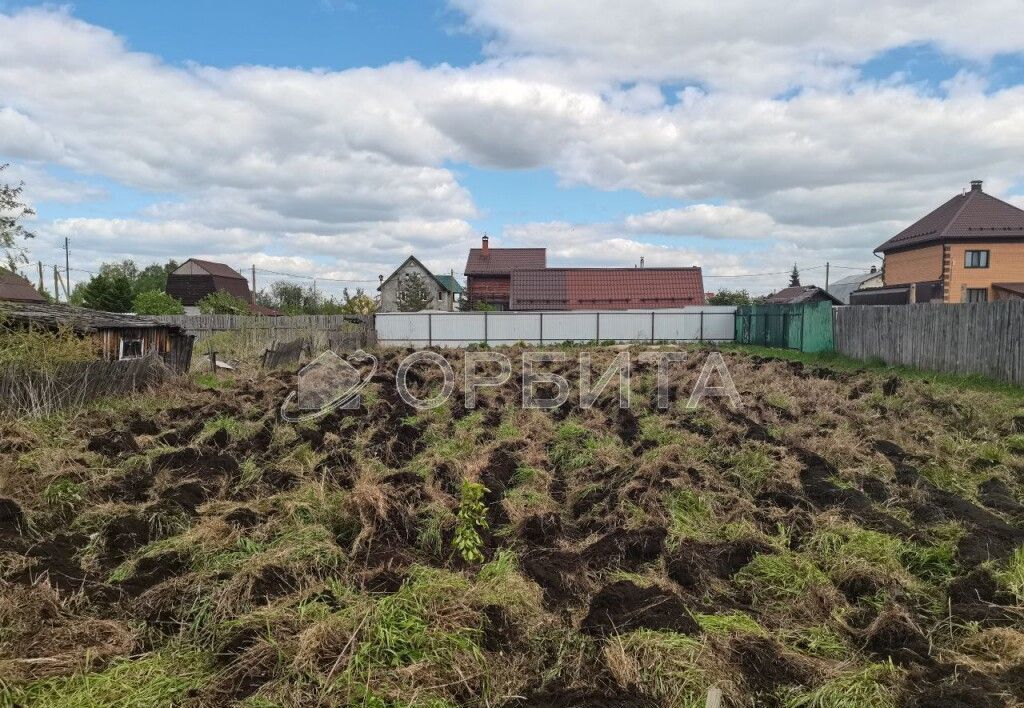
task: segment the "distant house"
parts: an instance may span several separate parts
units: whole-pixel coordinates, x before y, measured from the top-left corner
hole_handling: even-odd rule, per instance
[[[983,191],[981,180],[973,180],[968,191],[954,197],[875,249],[876,253],[884,254],[884,283],[886,292],[871,293],[885,299],[906,302],[984,302],[1000,299],[1020,299],[1024,290],[1024,211]]]
[[[181,327],[138,316],[98,311],[61,304],[30,302],[11,302],[4,305],[3,312],[7,326],[36,327],[48,330],[67,329],[84,338],[94,339],[99,354],[103,359],[113,361],[137,358],[152,354],[158,355],[173,369],[179,372],[187,371],[191,361],[193,337],[185,333]]]
[[[0,268],[0,301],[15,302],[46,303],[47,299],[37,291],[27,279],[17,274]]]
[[[843,304],[850,304],[851,294],[855,291],[880,288],[884,285],[882,272],[872,265],[869,272],[851,275],[831,283],[827,289],[828,293],[837,299]]]
[[[212,293],[220,291],[229,293],[249,303],[252,303],[252,294],[247,279],[228,265],[219,263],[190,258],[167,276],[166,293],[182,303],[187,314],[199,314],[198,305],[201,300]]]
[[[700,267],[668,268],[635,268],[546,268],[513,270],[510,275],[510,310],[583,310],[592,309],[611,310],[676,308],[706,303]]]
[[[381,283],[378,289],[380,293],[380,312],[398,312],[398,297],[403,284],[413,274],[419,275],[430,293],[430,301],[425,310],[446,311],[455,311],[458,299],[465,291],[452,275],[434,275],[414,256],[410,256],[386,279],[380,275]]]
[[[818,286],[810,285],[806,286],[795,286],[786,288],[766,297],[764,301],[767,304],[810,304],[827,301],[837,305],[844,305],[840,300]]]
[[[471,304],[484,303],[498,310],[510,310],[511,275],[513,271],[523,269],[546,269],[546,248],[490,248],[488,236],[483,235],[481,249],[474,248],[470,250],[465,269],[467,281],[467,295]]]

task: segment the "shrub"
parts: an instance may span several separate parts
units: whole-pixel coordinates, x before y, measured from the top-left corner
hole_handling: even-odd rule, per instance
[[[132,309],[137,315],[179,315],[184,314],[184,307],[179,301],[164,292],[153,290],[140,293],[133,299]]]
[[[251,314],[251,308],[249,303],[244,300],[224,291],[217,291],[208,295],[198,302],[199,311],[203,314],[218,314],[241,315]]]
[[[457,517],[457,525],[453,545],[467,563],[482,562],[484,557],[481,551],[483,541],[478,530],[487,528],[486,513],[486,508],[482,500],[487,489],[481,484],[464,480],[462,484],[460,505]]]
[[[5,324],[0,313],[0,368],[16,366],[33,370],[50,371],[62,365],[92,361],[98,357],[99,351],[95,340],[80,337],[68,328],[60,328],[56,330],[46,330],[35,328],[12,327]]]

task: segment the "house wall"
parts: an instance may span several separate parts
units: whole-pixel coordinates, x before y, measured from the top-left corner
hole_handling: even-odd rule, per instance
[[[989,302],[998,299],[997,294],[991,286],[993,282],[1024,282],[1024,243],[993,242],[995,243],[953,243],[948,246],[950,267],[946,295],[947,302],[959,303],[966,300],[966,288],[986,288]],[[966,250],[989,250],[989,268],[963,268]]]
[[[938,280],[942,277],[943,247],[940,243],[929,246],[885,254],[883,273],[885,286],[902,285],[917,282]]]
[[[414,273],[418,274],[432,294],[431,304],[425,309],[436,311],[452,311],[454,307],[453,294],[441,287],[431,274],[414,261],[407,261],[380,287],[380,312],[398,312],[397,304],[400,287],[405,278]]]
[[[510,293],[510,275],[499,275],[477,276],[469,275],[467,279],[467,288],[468,296],[471,302],[483,301],[495,304],[503,304],[506,309],[509,305]]]

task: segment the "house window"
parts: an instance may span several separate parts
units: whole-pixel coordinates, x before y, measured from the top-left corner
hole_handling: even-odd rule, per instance
[[[988,291],[984,288],[967,288],[964,301],[970,303],[982,303],[987,302],[988,298],[987,299]]]
[[[140,339],[126,339],[122,338],[120,344],[120,352],[119,359],[130,359],[143,357],[144,352],[144,342]]]
[[[967,250],[965,253],[965,268],[987,268],[989,265],[989,250]]]

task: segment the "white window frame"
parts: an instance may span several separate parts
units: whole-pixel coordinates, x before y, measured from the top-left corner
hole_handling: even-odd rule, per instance
[[[141,358],[145,356],[145,340],[142,338],[131,338],[121,337],[119,347],[119,360],[132,359]],[[126,357],[124,353],[125,345],[125,341],[133,342],[137,341],[140,345],[140,352],[139,356],[132,356]]]

